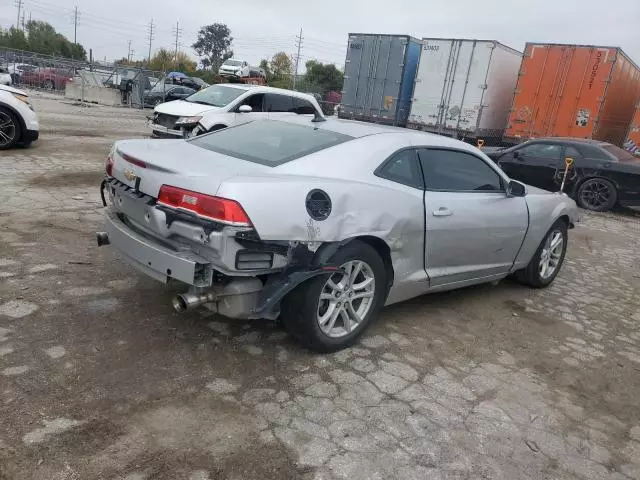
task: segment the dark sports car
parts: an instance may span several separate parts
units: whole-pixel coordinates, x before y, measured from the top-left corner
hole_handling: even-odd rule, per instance
[[[609,211],[616,205],[627,206],[640,206],[640,160],[629,152],[609,143],[587,139],[554,137],[536,139],[510,148],[484,151],[488,156],[498,163],[509,177],[546,190],[554,191],[560,188],[565,167],[565,157],[571,157],[574,161],[568,172],[564,191],[574,197],[580,207],[595,211]]]

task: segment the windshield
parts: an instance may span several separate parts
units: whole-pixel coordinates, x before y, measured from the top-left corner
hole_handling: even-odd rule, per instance
[[[223,65],[228,66],[241,66],[242,64],[242,62],[237,60],[228,60],[224,62]]]
[[[635,156],[630,152],[614,145],[610,144],[602,145],[602,148],[609,153],[613,155],[620,161],[635,161],[639,158]]]
[[[224,107],[241,95],[246,92],[246,89],[225,86],[217,85],[213,85],[190,96],[185,99],[187,102],[197,103],[219,107]]]
[[[189,140],[192,144],[205,149],[240,159],[273,167],[347,141],[353,138],[333,131],[317,129],[313,127],[272,120],[259,120],[233,127],[224,129]]]

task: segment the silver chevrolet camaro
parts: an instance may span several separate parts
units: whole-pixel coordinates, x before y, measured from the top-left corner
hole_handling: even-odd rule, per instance
[[[424,294],[499,280],[511,274],[534,289],[549,285],[561,269],[567,246],[567,232],[577,220],[577,205],[564,194],[547,192],[510,180],[487,156],[472,146],[449,138],[408,130],[340,120],[293,118],[286,120],[259,120],[184,141],[166,140],[126,140],[115,143],[106,161],[106,176],[100,189],[107,209],[105,231],[97,233],[98,245],[113,245],[123,259],[160,282],[178,281],[190,287],[172,300],[177,312],[203,306],[226,317],[244,319],[279,318],[294,337],[316,351],[332,351],[351,345],[371,323],[383,306]]]

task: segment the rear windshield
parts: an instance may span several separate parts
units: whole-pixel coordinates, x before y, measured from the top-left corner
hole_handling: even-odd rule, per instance
[[[192,144],[202,148],[244,160],[274,167],[293,160],[347,141],[353,138],[349,136],[332,131],[316,129],[312,126],[308,126],[270,120],[260,120],[233,127],[228,128],[189,140]]]
[[[610,144],[602,145],[602,148],[609,153],[613,155],[620,161],[633,161],[638,159],[632,153],[614,145]]]

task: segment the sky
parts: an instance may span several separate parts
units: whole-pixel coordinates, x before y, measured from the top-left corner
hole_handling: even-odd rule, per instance
[[[175,30],[178,21],[180,32],[180,49],[197,58],[190,46],[195,41],[200,26],[213,23],[226,23],[232,31],[234,56],[256,64],[263,58],[270,58],[281,50],[296,55],[296,37],[302,28],[301,65],[311,58],[343,68],[349,32],[407,34],[417,37],[472,38],[496,40],[522,51],[526,41],[620,46],[636,63],[640,65],[640,0],[532,0],[525,2],[510,0],[324,0],[242,0],[238,1],[190,0],[109,0],[105,2],[94,0],[22,0],[26,18],[48,21],[60,32],[72,40],[74,32],[74,7],[78,8],[77,40],[88,50],[93,48],[94,58],[112,60],[127,56],[129,40],[137,60],[148,56],[148,24],[153,21],[155,28],[152,50],[175,47]],[[16,0],[0,0],[0,26],[7,28],[17,22]]]

